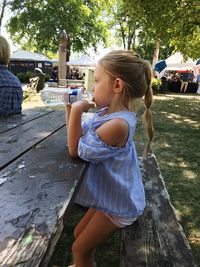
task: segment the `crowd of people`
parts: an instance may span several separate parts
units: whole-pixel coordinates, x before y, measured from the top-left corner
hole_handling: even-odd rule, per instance
[[[180,93],[184,93],[187,92],[188,84],[191,83],[196,83],[198,84],[198,88],[197,92],[199,92],[200,88],[200,74],[194,74],[194,72],[192,69],[188,69],[188,70],[180,72],[174,71],[170,71],[166,72],[165,76],[164,76],[160,79],[170,82],[179,82],[180,84]]]
[[[85,75],[85,73],[82,73],[78,70],[80,69],[76,67],[72,67],[68,69],[68,73],[66,75],[66,79],[80,80],[84,79]],[[58,82],[58,76],[59,78],[58,72],[58,68],[56,65],[54,68],[53,66],[52,73],[52,79],[54,82]]]

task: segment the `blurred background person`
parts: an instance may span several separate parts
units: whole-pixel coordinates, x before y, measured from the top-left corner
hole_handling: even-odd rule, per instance
[[[0,36],[0,116],[6,116],[12,114],[21,113],[23,97],[23,93],[21,83],[17,77],[8,70],[8,66],[10,59],[10,46],[7,40],[1,35]]]

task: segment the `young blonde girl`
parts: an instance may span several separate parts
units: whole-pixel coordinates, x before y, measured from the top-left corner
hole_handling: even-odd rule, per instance
[[[145,117],[149,142],[153,136],[152,118],[150,108],[152,103],[151,78],[151,68],[149,63],[130,51],[119,50],[111,52],[103,57],[97,64],[94,74],[95,82],[93,88],[93,100],[99,109],[92,118],[86,121],[81,126],[81,117],[83,112],[87,112],[94,105],[85,101],[79,101],[72,104],[70,115],[67,122],[68,126],[68,142],[70,155],[73,157],[79,157],[86,161],[90,162],[86,177],[85,178],[78,194],[77,202],[89,208],[85,215],[76,227],[74,232],[75,240],[72,247],[75,267],[95,267],[94,252],[96,247],[101,244],[111,236],[114,231],[131,224],[142,214],[145,207],[145,197],[144,190],[141,178],[138,159],[133,138],[137,120],[135,113],[130,110],[131,106],[133,109],[136,100],[144,96],[145,110]]]

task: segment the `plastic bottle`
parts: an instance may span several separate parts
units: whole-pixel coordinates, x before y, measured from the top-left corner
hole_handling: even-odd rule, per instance
[[[44,88],[41,92],[41,98],[44,103],[50,106],[63,105],[63,104],[72,103],[79,100],[86,99],[91,102],[91,98],[89,94],[85,92],[85,88],[81,87],[80,87],[73,89],[69,88],[51,87],[46,87],[48,88]]]

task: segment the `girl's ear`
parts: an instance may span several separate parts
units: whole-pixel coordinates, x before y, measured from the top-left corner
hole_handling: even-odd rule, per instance
[[[115,83],[114,92],[117,93],[122,93],[124,86],[124,81],[122,79],[118,78],[116,78]]]

